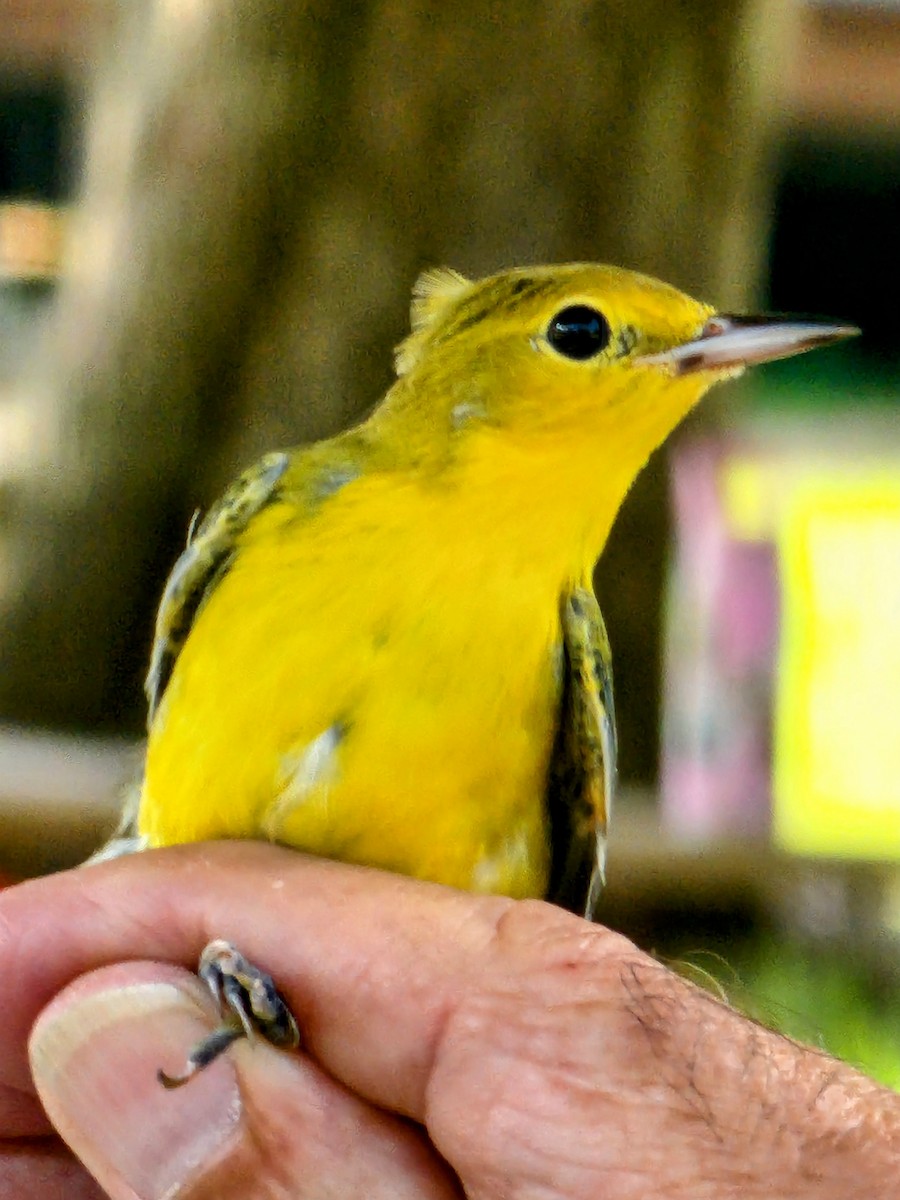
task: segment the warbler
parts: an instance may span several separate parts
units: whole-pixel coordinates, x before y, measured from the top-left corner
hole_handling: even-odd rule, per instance
[[[617,774],[610,644],[592,588],[592,570],[630,485],[650,454],[713,384],[756,362],[796,353],[856,332],[840,324],[724,315],[653,279],[609,266],[574,264],[509,270],[476,282],[448,269],[425,272],[414,286],[410,334],[396,352],[397,380],[368,418],[348,432],[308,447],[270,454],[244,473],[192,533],[161,598],[148,681],[149,737],[135,829],[140,846],[155,847],[207,839],[257,838],[479,892],[549,898],[591,916],[602,884],[607,825]],[[216,993],[243,990],[230,1026],[192,1054],[188,1075],[253,1023],[289,1041],[296,1032],[259,976],[232,947],[214,942],[201,968]]]

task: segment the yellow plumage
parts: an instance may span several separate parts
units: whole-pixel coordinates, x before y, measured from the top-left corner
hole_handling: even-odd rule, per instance
[[[584,616],[594,659],[570,633],[590,598],[591,571],[626,491],[648,456],[715,380],[740,369],[739,359],[688,360],[685,344],[703,346],[712,310],[653,280],[614,268],[577,265],[518,270],[473,283],[447,271],[424,275],[413,297],[412,334],[397,352],[399,379],[364,425],[331,440],[263,460],[207,519],[175,569],[161,608],[149,686],[152,713],[138,828],[150,847],[211,838],[265,838],[343,860],[364,863],[465,888],[523,896],[544,896],[563,848],[552,848],[547,780],[575,780],[576,801],[587,800],[575,826],[602,842],[614,756],[608,654],[599,614]],[[563,708],[573,736],[561,738]]]

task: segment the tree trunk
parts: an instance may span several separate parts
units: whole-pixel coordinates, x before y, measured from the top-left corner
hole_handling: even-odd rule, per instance
[[[369,406],[389,382],[390,346],[404,334],[409,285],[421,267],[445,262],[474,275],[521,262],[602,259],[648,271],[726,307],[745,303],[756,281],[768,200],[766,168],[786,18],[778,0],[653,0],[561,5],[531,1],[505,6],[381,3],[305,5],[295,0],[204,0],[180,6],[157,0],[132,11],[108,47],[90,107],[83,198],[72,233],[71,255],[39,361],[18,386],[28,405],[28,454],[18,475],[4,479],[0,507],[4,584],[0,598],[0,716],[64,728],[138,728],[142,715],[140,688],[156,598],[194,507],[207,504],[237,467],[262,450],[331,433]],[[602,564],[598,583],[615,650],[625,774],[648,779],[654,770],[657,738],[658,610],[666,525],[664,476],[657,463],[637,485]]]

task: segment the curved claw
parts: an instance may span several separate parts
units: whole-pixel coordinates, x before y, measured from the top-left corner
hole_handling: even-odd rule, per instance
[[[229,1026],[221,1025],[195,1045],[188,1054],[184,1071],[176,1075],[170,1075],[161,1069],[157,1069],[157,1078],[161,1085],[170,1091],[182,1086],[221,1055],[235,1041],[246,1035],[242,1025]]]
[[[223,1053],[236,1041],[245,1036],[251,1041],[257,1034],[277,1047],[290,1049],[299,1046],[300,1035],[297,1023],[270,976],[253,965],[229,942],[218,939],[206,946],[201,956],[198,973],[208,987],[223,1015],[222,1023],[193,1047],[187,1057],[185,1069],[180,1074],[171,1075],[160,1069],[157,1073],[158,1082],[168,1089],[181,1087]]]

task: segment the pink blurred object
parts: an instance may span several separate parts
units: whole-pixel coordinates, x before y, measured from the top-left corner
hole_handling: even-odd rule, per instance
[[[722,491],[726,443],[710,437],[680,444],[672,458],[675,546],[669,581],[664,676],[662,775],[662,815],[665,828],[682,839],[699,840],[723,836],[766,837],[771,823],[772,684],[777,652],[779,609],[776,550],[771,540],[743,540],[729,531]],[[731,437],[726,451],[731,456],[735,448]]]

